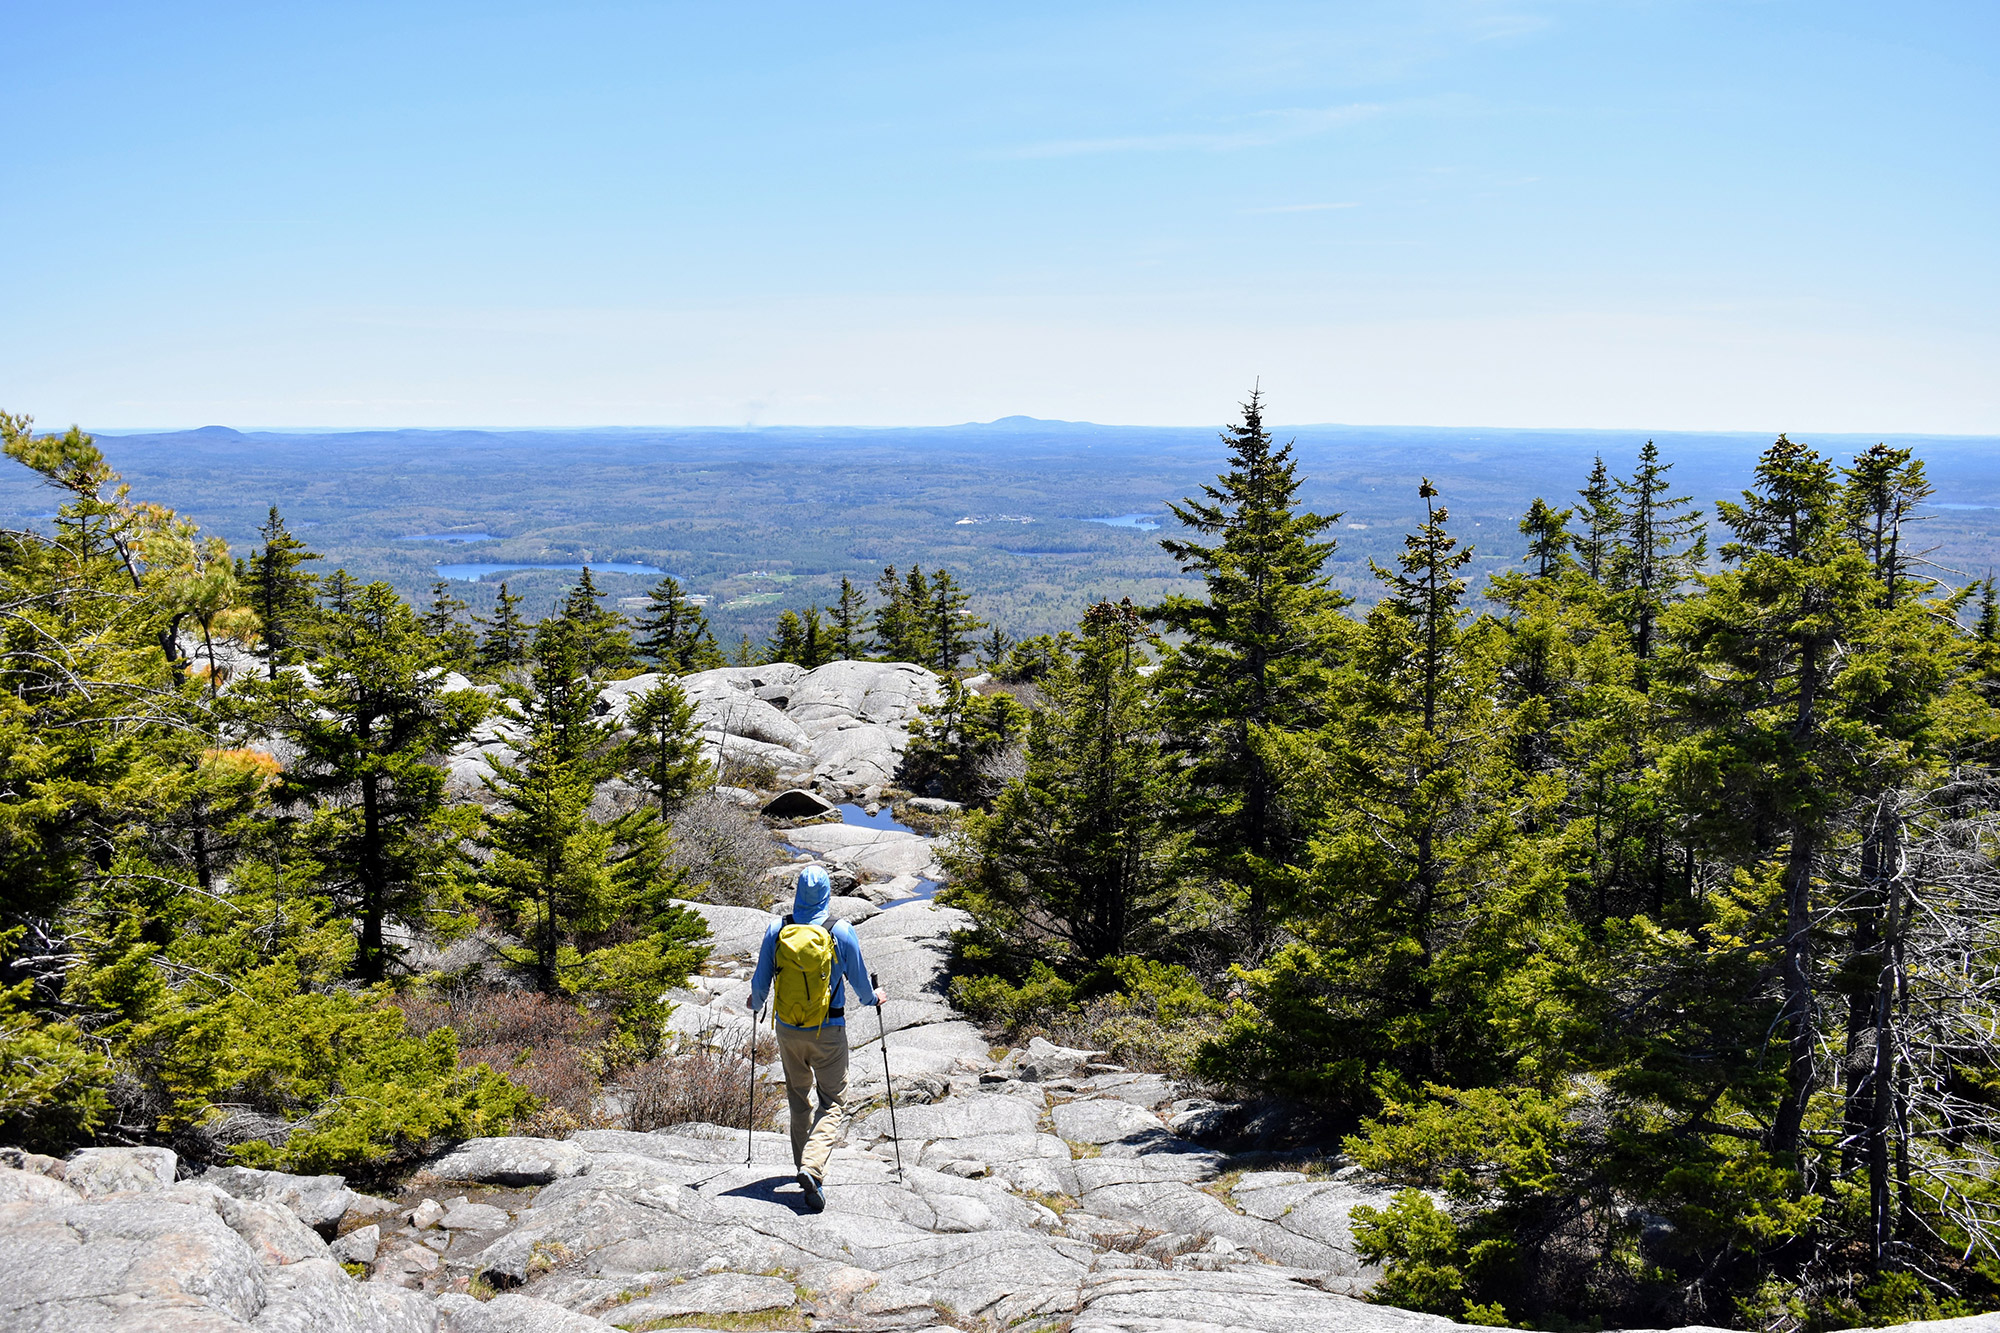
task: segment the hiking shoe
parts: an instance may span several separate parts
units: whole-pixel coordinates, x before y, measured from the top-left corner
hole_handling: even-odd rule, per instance
[[[796,1178],[804,1194],[808,1210],[815,1213],[822,1212],[826,1203],[818,1180],[810,1172],[800,1171]]]

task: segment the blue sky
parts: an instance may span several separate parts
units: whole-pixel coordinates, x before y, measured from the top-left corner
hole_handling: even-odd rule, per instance
[[[1282,421],[1709,429],[2000,432],[2000,4],[1968,3],[1429,2],[1287,5],[75,4],[0,0],[12,90],[0,124],[0,408],[100,427],[762,423],[932,424],[1016,414],[1166,425],[1220,421],[1258,376]]]

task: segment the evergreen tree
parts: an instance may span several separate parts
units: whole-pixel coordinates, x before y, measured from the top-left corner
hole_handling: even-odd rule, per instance
[[[1143,636],[1143,621],[1127,601],[1122,607],[1100,602],[1085,613],[1077,657],[1065,660],[1045,681],[1046,704],[1029,723],[1027,773],[1000,794],[990,815],[969,814],[962,844],[951,853],[956,899],[972,912],[978,927],[967,950],[975,958],[1003,958],[1019,972],[1038,959],[1075,974],[1129,952],[1159,947],[1174,894],[1175,865],[1186,838],[1170,831],[1172,761],[1162,753],[1133,651]]]
[[[503,581],[497,591],[493,614],[480,622],[484,631],[477,648],[477,663],[483,669],[490,671],[504,671],[523,664],[527,661],[530,633],[528,626],[517,610],[523,597],[510,594],[507,584]]]
[[[879,601],[874,613],[873,644],[876,655],[880,660],[927,663],[932,657],[928,618],[929,585],[920,568],[913,565],[906,576],[900,576],[894,565],[885,568],[876,585]]]
[[[801,617],[802,641],[805,659],[799,664],[810,670],[832,659],[832,647],[828,628],[822,623],[820,610],[816,607],[807,607]]]
[[[1572,539],[1585,573],[1594,581],[1602,582],[1608,577],[1616,544],[1625,524],[1618,503],[1619,489],[1599,455],[1594,463],[1585,488],[1579,491],[1582,528]]]
[[[343,567],[338,567],[319,587],[321,613],[336,618],[351,615],[360,586]],[[343,630],[341,626],[326,626],[326,633],[337,635]],[[319,628],[320,616],[315,616],[315,628]]]
[[[1652,658],[1657,620],[1662,611],[1697,574],[1707,555],[1705,523],[1690,497],[1672,497],[1667,474],[1672,465],[1660,463],[1655,445],[1650,440],[1642,447],[1633,477],[1616,483],[1622,503],[1623,530],[1613,544],[1604,580],[1619,592],[1618,602],[1631,632],[1636,656],[1642,665]]]
[[[1535,579],[1553,578],[1574,563],[1568,553],[1574,539],[1566,528],[1574,509],[1552,510],[1542,498],[1537,497],[1518,527],[1529,542],[1526,560],[1535,564]]]
[[[940,567],[932,572],[925,602],[927,630],[933,657],[932,664],[938,672],[947,674],[956,670],[961,658],[973,649],[972,634],[985,625],[965,610],[969,595],[959,587],[948,571]]]
[[[575,627],[575,639],[589,670],[598,675],[627,668],[635,662],[632,642],[623,616],[603,606],[603,594],[596,588],[589,565],[584,565],[579,580],[566,597],[560,614]]]
[[[687,675],[724,665],[702,609],[687,594],[676,578],[665,576],[652,590],[646,611],[638,622],[637,652],[647,660],[676,675]]]
[[[440,579],[433,582],[431,603],[421,620],[424,631],[433,642],[438,660],[452,669],[468,670],[475,662],[477,643],[473,630],[460,616],[468,610],[468,603],[454,595],[449,581]]]
[[[1170,506],[1181,524],[1215,543],[1168,539],[1160,543],[1185,573],[1203,578],[1206,597],[1169,596],[1149,616],[1182,636],[1155,677],[1164,719],[1189,763],[1186,815],[1210,861],[1209,872],[1240,898],[1255,949],[1270,932],[1273,885],[1297,841],[1277,800],[1262,741],[1272,733],[1308,726],[1326,685],[1322,665],[1338,633],[1336,612],[1345,599],[1329,588],[1322,568],[1335,543],[1318,539],[1339,517],[1294,512],[1299,481],[1289,445],[1276,449],[1262,422],[1262,398],[1254,391],[1239,424],[1225,432],[1231,467],[1197,499]]]
[[[833,660],[852,660],[861,656],[865,631],[866,596],[844,575],[836,604],[826,609],[832,621],[829,626],[830,652]]]
[[[992,627],[979,649],[980,666],[988,670],[998,671],[1006,661],[1014,641],[997,625]]]
[[[300,753],[285,771],[279,800],[311,809],[306,839],[316,849],[335,902],[356,921],[359,941],[355,972],[365,982],[383,981],[395,953],[383,930],[391,919],[416,920],[447,903],[465,820],[447,807],[438,753],[467,736],[483,713],[484,699],[476,694],[440,694],[433,647],[412,610],[385,583],[371,583],[346,598],[347,609],[328,612],[315,685],[281,681],[284,729]]]
[[[698,917],[671,902],[676,879],[667,867],[665,833],[654,810],[644,809],[613,823],[598,822],[589,813],[597,782],[615,767],[608,727],[596,719],[597,689],[590,683],[588,646],[578,624],[566,617],[543,623],[536,635],[534,693],[527,715],[528,736],[512,767],[498,767],[484,779],[498,801],[478,842],[490,854],[481,874],[487,893],[529,945],[520,954],[545,994],[604,991],[618,997],[630,1031],[638,1037],[651,1005],[684,979],[705,952],[694,943],[706,932]]]
[[[795,611],[788,609],[780,614],[775,631],[766,646],[763,660],[774,663],[781,662],[805,665],[812,654],[811,642],[804,623]]]
[[[730,664],[738,666],[756,665],[758,659],[756,650],[747,631],[741,635],[738,645],[732,655]]]
[[[1868,556],[1877,581],[1882,584],[1885,607],[1893,607],[1907,596],[1920,596],[1929,589],[1929,580],[1913,579],[1912,570],[1920,563],[1923,553],[1909,550],[1903,526],[1924,519],[1915,511],[1933,492],[1921,460],[1914,458],[1911,448],[1892,448],[1880,443],[1855,458],[1853,465],[1843,470],[1844,490],[1852,535]]]
[[[310,636],[310,622],[315,610],[314,593],[315,577],[301,568],[305,563],[321,559],[288,531],[276,505],[272,505],[265,524],[259,530],[264,546],[249,560],[246,581],[250,603],[262,623],[261,651],[266,660],[268,676],[275,679],[278,666],[299,660],[302,646]]]
[[[1676,617],[1673,674],[1683,712],[1695,728],[1688,755],[1723,784],[1700,792],[1698,818],[1709,839],[1753,868],[1773,864],[1778,1027],[1783,1039],[1783,1079],[1763,1142],[1771,1151],[1789,1158],[1799,1151],[1816,1072],[1815,976],[1816,885],[1834,833],[1834,822],[1863,787],[1872,737],[1838,683],[1848,645],[1864,637],[1870,605],[1880,594],[1867,562],[1848,537],[1835,470],[1815,452],[1782,436],[1759,460],[1754,487],[1718,508],[1735,537],[1720,552],[1730,568],[1708,581],[1707,596]]]
[[[656,686],[633,699],[625,716],[625,726],[634,733],[623,750],[623,766],[628,775],[652,794],[663,819],[698,790],[712,782],[712,771],[702,754],[701,733],[695,717],[696,709],[674,677],[664,675]]]
[[[2000,596],[1996,596],[1996,585],[1994,577],[1990,573],[1988,578],[1977,585],[1979,589],[1979,613],[1974,632],[1976,640],[1981,644],[2000,643]]]

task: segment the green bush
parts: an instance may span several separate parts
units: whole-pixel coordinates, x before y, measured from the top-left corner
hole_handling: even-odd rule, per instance
[[[102,1053],[85,1044],[82,1034],[67,1024],[43,1022],[19,1008],[29,989],[26,983],[0,992],[0,1141],[58,1154],[95,1131],[110,1114],[107,1090],[112,1077],[111,1064]]]
[[[952,983],[953,1000],[960,1008],[974,1017],[1012,1029],[1031,1024],[1048,1023],[1074,1007],[1077,988],[1057,975],[1045,962],[1036,961],[1024,982],[1017,986],[996,975],[958,977]]]
[[[205,1125],[219,1119],[225,1107],[244,1107],[283,1118],[291,1127],[283,1143],[242,1143],[232,1155],[245,1165],[309,1172],[350,1169],[419,1154],[442,1140],[499,1132],[532,1109],[534,1098],[485,1065],[459,1070],[457,1033],[444,1027],[420,1038],[407,1034],[403,1012],[387,1003],[385,990],[301,992],[293,969],[277,964],[242,977],[230,995],[205,1003],[180,1003],[175,996],[135,1031],[130,1044],[135,1062],[150,1072],[171,1106],[160,1129]]]

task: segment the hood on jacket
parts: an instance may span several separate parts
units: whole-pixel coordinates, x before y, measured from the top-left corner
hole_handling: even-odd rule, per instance
[[[795,923],[809,925],[825,925],[829,914],[832,886],[826,873],[820,866],[812,865],[801,871],[796,880],[794,905],[792,918]]]

